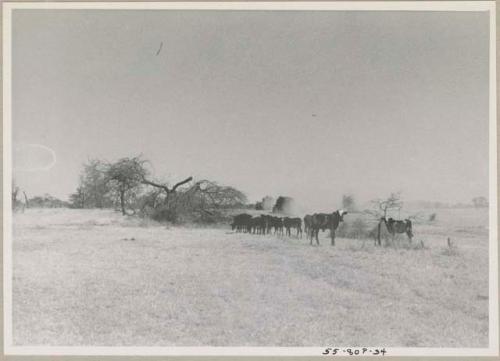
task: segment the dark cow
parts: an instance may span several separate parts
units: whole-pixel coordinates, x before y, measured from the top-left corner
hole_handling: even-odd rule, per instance
[[[392,218],[388,218],[382,217],[378,225],[378,230],[377,241],[378,245],[381,245],[380,233],[381,229],[381,224],[384,223],[386,227],[388,232],[392,235],[392,239],[394,240],[396,234],[406,233],[411,244],[413,236],[412,227],[412,223],[409,219],[401,220],[396,220]]]
[[[236,230],[236,232],[243,232],[248,231],[248,229],[252,216],[248,214],[239,214],[234,216],[232,225],[231,223],[232,230]]]
[[[267,215],[261,215],[264,224],[263,225],[263,233],[266,234],[270,234],[273,223],[273,216]]]
[[[343,220],[343,216],[347,214],[347,212],[343,210],[338,210],[330,214],[320,213],[313,214],[311,219],[311,223],[309,227],[310,244],[312,245],[313,237],[315,237],[317,245],[319,245],[319,241],[318,236],[319,230],[325,231],[326,229],[330,229],[331,245],[335,245],[335,232],[339,225]]]
[[[283,219],[279,217],[272,216],[271,219],[271,225],[274,230],[274,234],[284,235],[283,234],[283,229],[284,225],[283,223]]]
[[[265,215],[259,215],[261,216],[257,216],[253,217],[250,221],[251,225],[251,233],[258,234],[265,234],[267,229],[267,219]]]
[[[259,232],[260,230],[260,223],[261,221],[260,216],[255,216],[251,218],[250,222],[249,233],[253,233],[254,234]]]
[[[301,238],[302,236],[302,220],[299,218],[293,218],[285,217],[283,220],[283,224],[286,230],[286,234],[287,236],[291,236],[291,230],[292,228],[296,229],[296,236],[299,237],[299,233]]]

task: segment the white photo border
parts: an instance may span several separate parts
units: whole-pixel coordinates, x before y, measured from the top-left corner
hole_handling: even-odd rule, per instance
[[[299,11],[303,10],[330,11],[350,10],[359,11],[477,11],[488,12],[490,21],[489,71],[489,348],[407,348],[385,347],[388,356],[499,356],[498,249],[497,141],[496,88],[496,12],[495,1],[370,1],[292,2],[250,2],[10,2],[3,3],[3,245],[3,255],[4,355],[42,355],[157,356],[312,356],[322,356],[323,347],[74,347],[14,346],[12,335],[12,212],[10,195],[12,183],[12,127],[11,99],[12,81],[11,77],[12,63],[11,53],[12,45],[12,11],[16,9],[72,9],[159,10],[256,10]]]

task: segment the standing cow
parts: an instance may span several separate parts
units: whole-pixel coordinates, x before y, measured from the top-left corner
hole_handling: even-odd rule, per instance
[[[283,223],[283,219],[279,217],[272,216],[272,226],[274,229],[274,234],[283,235],[283,228],[284,224]]]
[[[317,213],[313,214],[311,218],[311,222],[309,226],[310,243],[312,246],[313,237],[315,237],[317,245],[319,245],[319,241],[318,236],[319,230],[325,231],[326,229],[330,229],[331,245],[334,246],[335,244],[335,232],[339,225],[343,220],[343,216],[349,213],[341,209],[334,212],[330,214],[322,213]]]
[[[236,232],[243,232],[248,231],[249,224],[251,219],[252,219],[252,216],[248,214],[239,214],[234,216],[232,225],[231,223],[232,230],[236,230]]]
[[[387,230],[392,237],[393,243],[395,238],[396,234],[406,233],[409,239],[410,244],[412,241],[413,235],[412,228],[412,224],[411,220],[407,219],[403,220],[396,220],[392,218],[388,218],[382,217],[378,225],[377,239],[377,243],[380,247],[381,243],[381,239],[380,237],[381,231],[381,227],[382,223],[385,224]]]
[[[301,218],[293,218],[285,217],[283,220],[283,224],[286,230],[286,234],[287,236],[291,236],[291,230],[292,228],[296,229],[296,236],[299,237],[299,233],[301,238],[302,236],[302,222]]]

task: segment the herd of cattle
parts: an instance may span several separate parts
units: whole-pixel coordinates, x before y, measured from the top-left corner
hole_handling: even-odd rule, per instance
[[[314,238],[319,246],[318,231],[330,230],[331,244],[335,246],[335,232],[343,218],[348,213],[341,209],[331,213],[316,213],[312,215],[306,215],[303,219],[299,218],[281,217],[266,215],[253,216],[245,213],[234,216],[233,222],[230,227],[237,232],[244,232],[256,234],[274,234],[292,236],[292,229],[298,237],[302,237],[303,232],[302,225],[304,225],[304,231],[310,239],[311,246]],[[411,243],[413,235],[412,223],[409,219],[401,220],[396,220],[389,218],[382,217],[378,224],[377,236],[375,240],[377,245],[381,245],[381,226],[385,225],[387,231],[393,238],[397,234],[406,233]]]
[[[302,223],[304,226],[304,231],[310,239],[311,245],[314,237],[319,246],[318,234],[320,230],[324,231],[330,229],[331,245],[335,245],[335,232],[339,225],[343,220],[343,216],[348,213],[343,210],[338,210],[332,213],[316,213],[312,215],[306,215],[303,220],[301,218],[279,217],[268,215],[253,216],[249,214],[240,214],[235,216],[231,225],[232,229],[238,232],[244,232],[256,234],[276,234],[283,235],[284,231],[287,236],[292,236],[292,230],[295,232],[297,237],[302,237],[303,232]]]

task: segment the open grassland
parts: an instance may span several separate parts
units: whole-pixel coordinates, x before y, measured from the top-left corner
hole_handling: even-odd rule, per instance
[[[415,347],[487,347],[488,341],[488,210],[462,209],[436,210],[437,217],[434,223],[414,225],[415,243],[424,240],[424,248],[405,247],[407,240],[401,238],[399,247],[374,247],[373,241],[338,238],[335,247],[330,247],[327,233],[322,234],[321,246],[312,246],[304,239],[234,233],[228,228],[190,228],[170,227],[125,217],[110,211],[55,209],[49,210],[30,209],[14,216],[13,269],[13,333],[15,345],[94,346],[328,346],[333,345]],[[451,237],[457,249],[450,250],[446,245],[446,237]]]

